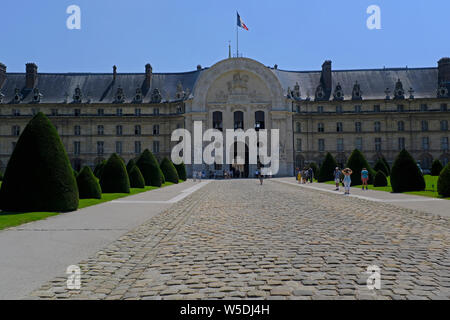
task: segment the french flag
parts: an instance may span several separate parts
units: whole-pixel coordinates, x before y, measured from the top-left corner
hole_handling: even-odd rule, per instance
[[[237,26],[242,28],[248,31],[249,30],[248,28],[243,21],[240,16],[238,12],[237,15]]]

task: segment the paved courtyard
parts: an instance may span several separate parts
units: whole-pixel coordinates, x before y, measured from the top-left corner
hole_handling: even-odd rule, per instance
[[[62,269],[61,275],[30,294],[31,298],[126,299],[234,299],[245,298],[268,299],[450,299],[450,219],[378,202],[323,192],[269,180],[262,186],[255,180],[227,181],[212,182],[116,240],[88,259],[79,262],[81,273],[81,290],[67,290],[66,285],[67,277]],[[370,264],[381,268],[381,289],[368,290],[366,269]]]

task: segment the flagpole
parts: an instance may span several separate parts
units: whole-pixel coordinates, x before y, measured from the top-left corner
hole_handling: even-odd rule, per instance
[[[237,23],[236,24],[236,32],[237,44],[236,49],[237,47],[237,53],[236,57],[238,58],[239,56],[239,52],[238,48],[239,44],[238,37],[238,28],[239,30]]]

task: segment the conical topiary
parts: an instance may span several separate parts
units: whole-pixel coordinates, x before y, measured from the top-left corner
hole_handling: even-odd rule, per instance
[[[130,193],[130,183],[129,179],[124,162],[118,155],[114,153],[108,160],[104,167],[100,178],[100,182],[101,188],[103,193]]]
[[[90,199],[92,198],[101,199],[102,191],[99,183],[89,166],[84,166],[80,172],[77,177],[77,182],[79,193],[79,199]]]
[[[174,164],[175,168],[176,168],[177,172],[178,175],[181,180],[186,181],[187,179],[187,174],[185,166],[183,162],[179,164],[178,165]]]
[[[444,197],[450,197],[450,163],[448,163],[441,172],[439,176],[437,186],[438,194]]]
[[[79,174],[77,170],[73,169],[73,173],[75,177],[75,179],[78,175]]]
[[[388,184],[387,178],[385,174],[382,170],[380,170],[376,173],[373,184],[375,188],[376,187],[386,187]]]
[[[377,172],[381,170],[385,175],[386,177],[389,176],[389,170],[386,166],[385,162],[380,158],[381,159],[378,159],[373,168],[375,172]]]
[[[4,180],[3,179],[3,174],[1,170],[0,171],[0,181]]]
[[[388,174],[386,175],[387,177],[390,176],[391,170],[391,168],[389,164],[384,156],[383,155],[380,159],[382,160],[386,167],[388,171]]]
[[[353,172],[351,176],[351,181],[352,185],[356,186],[362,184],[361,175],[361,171],[365,168],[368,170],[369,174],[369,184],[371,184],[375,175],[375,173],[366,160],[363,154],[357,149],[355,149],[350,156],[347,162],[346,166],[352,170]]]
[[[162,170],[161,169],[161,165],[158,167],[160,168],[161,180],[161,184],[163,184],[167,181],[166,180],[165,176]]]
[[[166,157],[161,161],[160,167],[166,179],[166,181],[171,182],[177,184],[179,181],[179,177],[177,172],[176,169],[171,161]]]
[[[129,175],[131,170],[136,164],[137,163],[133,160],[135,159],[130,159],[128,162],[126,168]]]
[[[420,170],[416,162],[410,154],[404,149],[397,155],[391,170],[391,184],[393,192],[397,193],[411,191],[421,191],[425,189],[425,181],[423,175]]]
[[[139,168],[144,178],[146,186],[152,186],[161,187],[162,181],[161,171],[158,163],[156,159],[152,153],[146,148],[142,154],[141,154],[136,162],[136,164]]]
[[[28,124],[19,138],[9,161],[5,172],[2,186],[0,190],[0,209],[7,211],[37,211],[60,212],[77,210],[79,201],[77,185],[69,159],[55,127],[43,113],[39,112]]]
[[[103,160],[97,164],[94,169],[94,172],[93,172],[95,176],[96,176],[99,180],[103,171],[104,166],[105,166],[107,161],[105,160]]]
[[[337,168],[337,163],[333,156],[328,152],[320,168],[318,177],[318,182],[334,181],[334,173],[336,166]]]
[[[432,176],[439,176],[442,170],[443,170],[443,166],[439,159],[435,159],[432,164],[431,173]]]
[[[316,163],[314,162],[312,162],[308,165],[310,166],[308,167],[313,169],[313,177],[316,178],[319,171],[319,169]]]
[[[145,181],[140,170],[139,169],[135,164],[130,170],[129,172],[130,186],[133,188],[144,188],[145,186]]]

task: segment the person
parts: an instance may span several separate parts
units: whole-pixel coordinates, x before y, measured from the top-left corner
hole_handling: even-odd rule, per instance
[[[261,171],[259,171],[259,175],[260,185],[263,185],[263,175]]]
[[[192,174],[193,178],[193,181],[196,182],[196,179],[197,175],[196,171],[193,171],[193,176]]]
[[[350,194],[351,178],[351,174],[353,173],[351,169],[350,168],[346,168],[341,172],[344,174],[344,178],[343,183],[344,181],[345,194],[348,195]]]
[[[308,176],[311,184],[312,182],[313,184],[314,173],[313,169],[310,167],[308,170]]]
[[[302,176],[303,178],[303,182],[301,183],[306,184],[307,180],[307,176],[308,172],[306,168],[306,166],[303,170]]]
[[[368,170],[365,168],[363,168],[361,172],[362,188],[362,190],[368,190],[368,186],[369,174]]]
[[[298,181],[298,177],[299,169],[298,166],[295,170],[295,176],[297,181]]]
[[[336,167],[333,176],[334,174],[334,179],[336,186],[336,187],[335,191],[339,191],[340,187],[339,189],[340,179],[341,173],[339,167]]]
[[[299,184],[301,184],[302,178],[301,170],[299,168],[297,175],[297,179]]]

